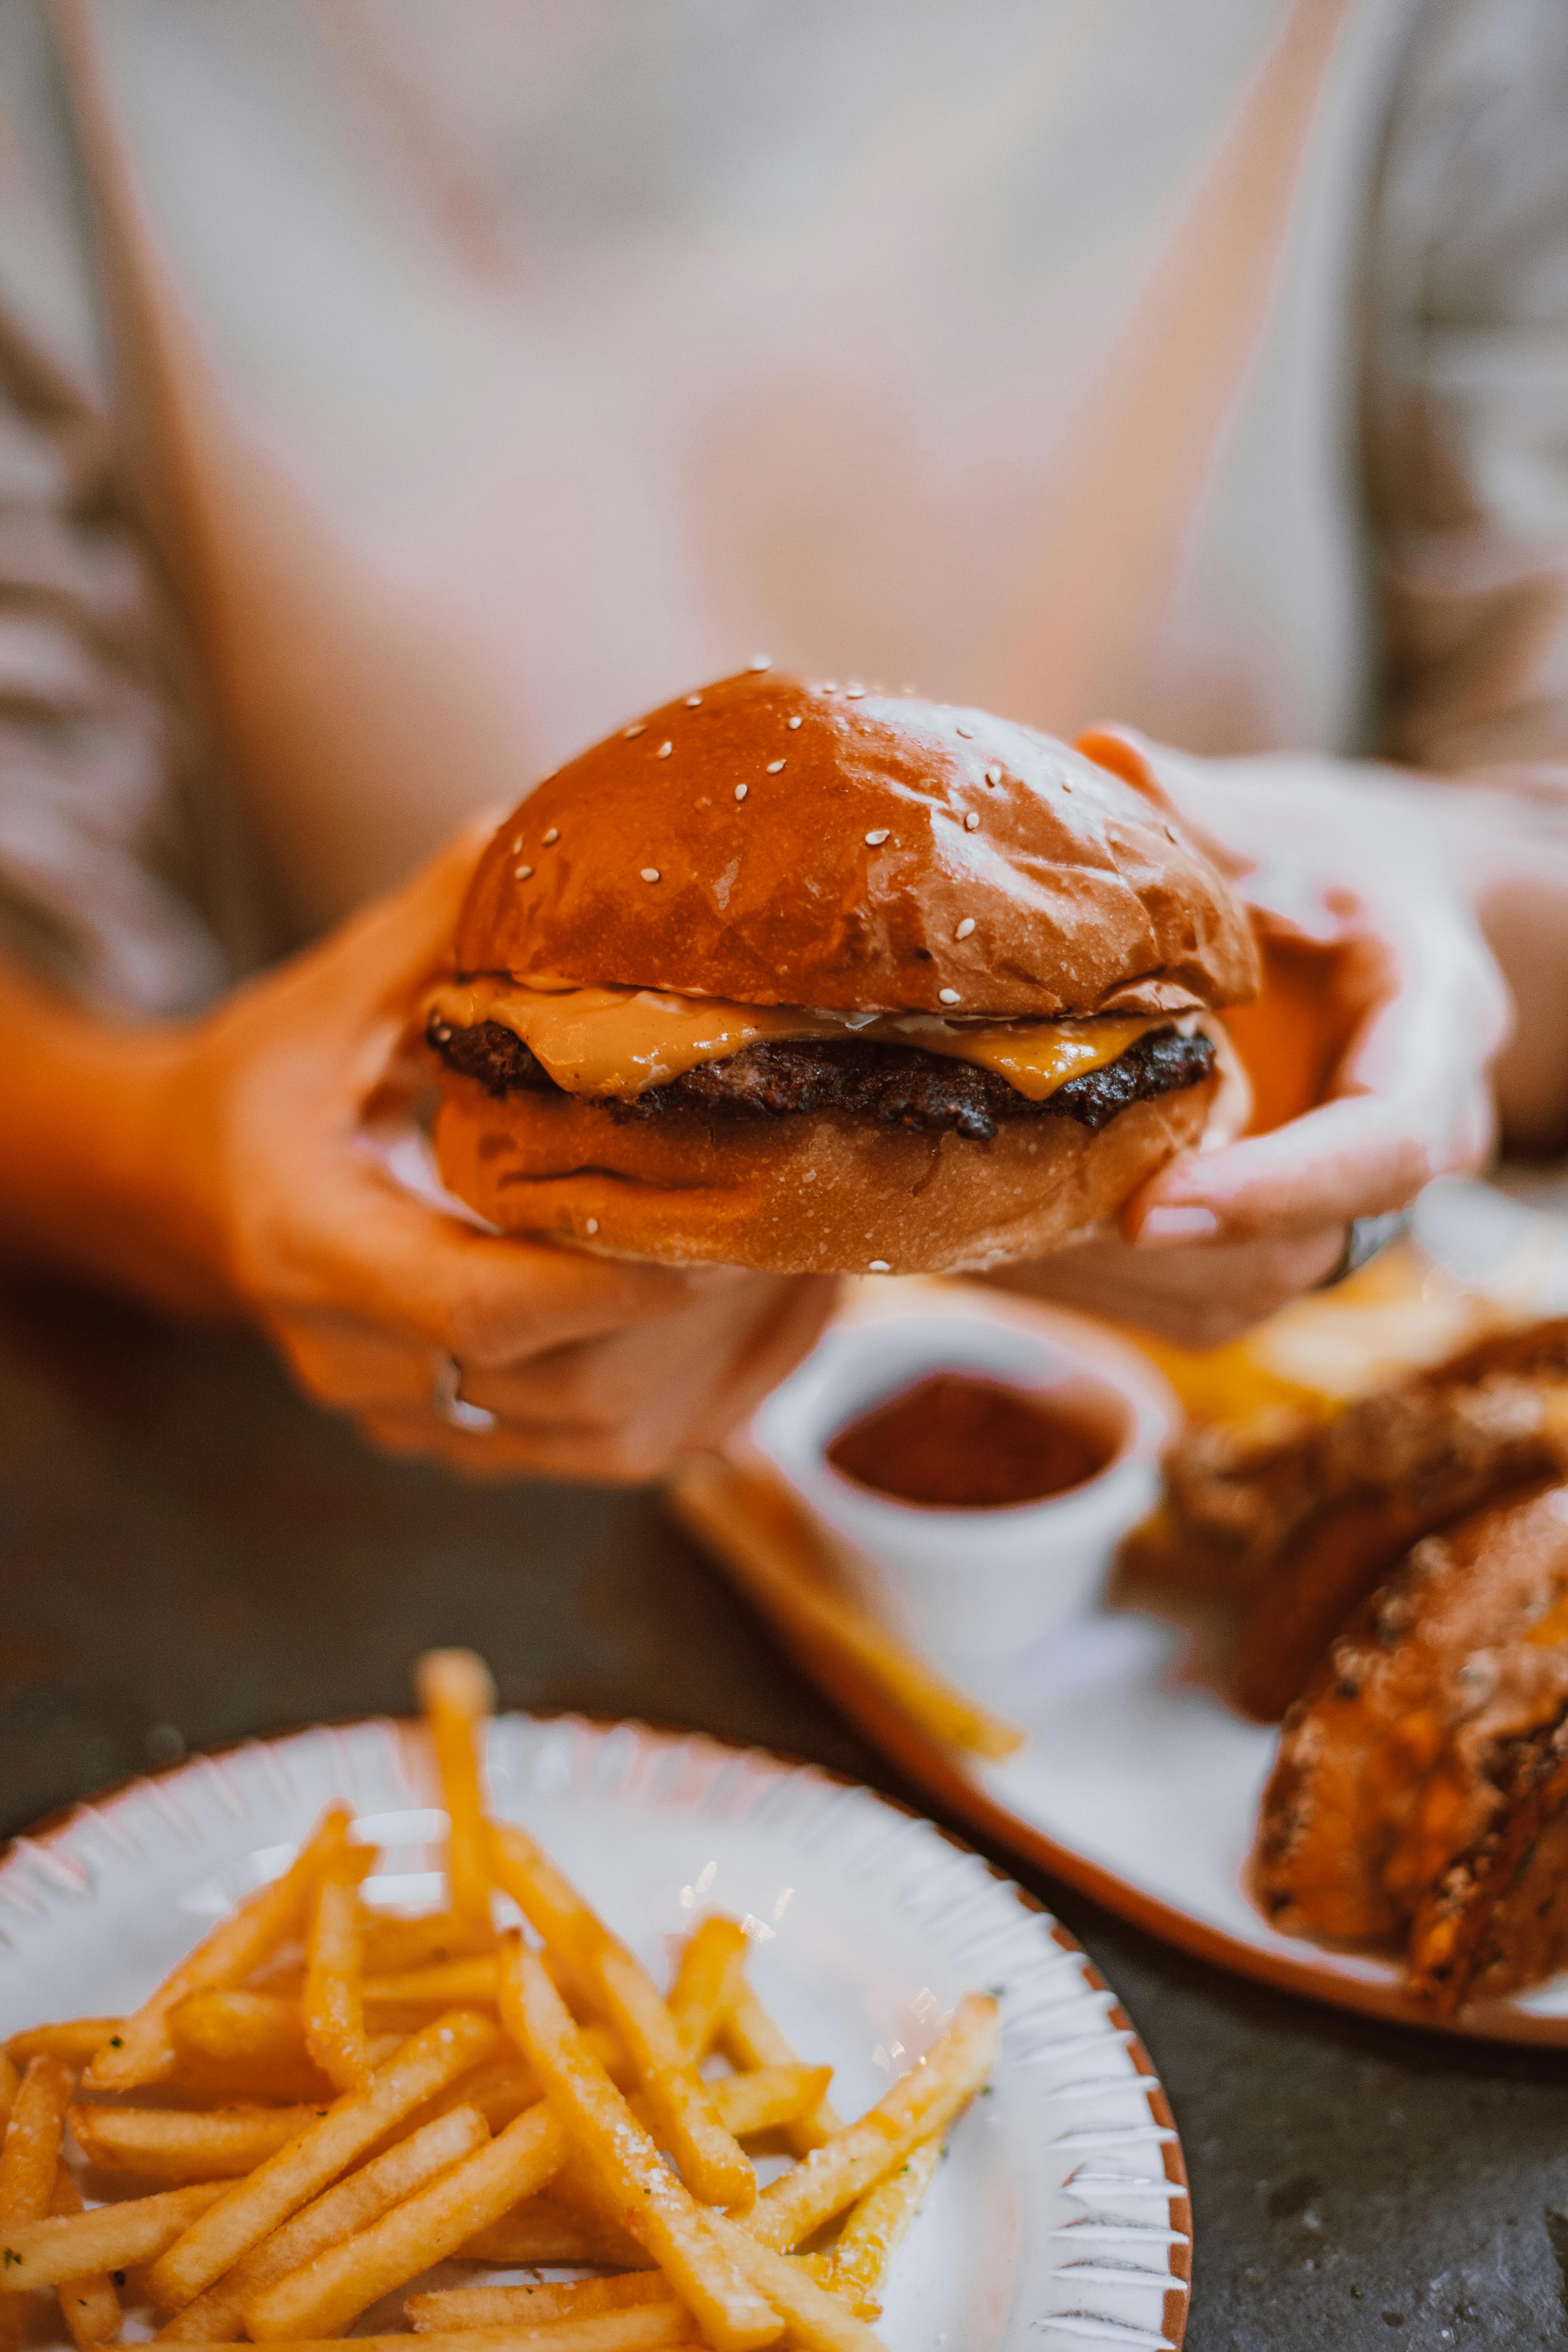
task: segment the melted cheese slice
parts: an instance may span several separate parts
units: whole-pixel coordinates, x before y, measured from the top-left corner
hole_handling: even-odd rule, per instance
[[[565,1091],[587,1096],[626,1097],[664,1083],[701,1064],[724,1060],[760,1040],[837,1041],[853,1036],[881,1044],[910,1045],[992,1070],[1031,1101],[1043,1101],[1068,1079],[1110,1064],[1149,1030],[1175,1026],[1170,1016],[965,1024],[927,1014],[871,1015],[804,1008],[759,1006],[647,990],[600,987],[540,991],[507,978],[439,986],[425,1000],[424,1012],[457,1030],[494,1021],[526,1043],[552,1080]]]

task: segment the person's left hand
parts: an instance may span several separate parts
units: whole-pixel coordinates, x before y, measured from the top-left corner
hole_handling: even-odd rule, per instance
[[[1095,757],[1121,742],[1130,772],[1143,762],[1181,818],[1230,851],[1238,889],[1264,931],[1336,946],[1335,983],[1351,1034],[1321,1105],[1268,1133],[1181,1156],[1141,1186],[1123,1209],[1118,1235],[1093,1238],[1030,1266],[1002,1270],[996,1280],[1199,1347],[1219,1343],[1329,1277],[1343,1259],[1351,1221],[1404,1207],[1434,1175],[1473,1169],[1487,1157],[1494,1132],[1488,1071],[1510,1026],[1508,993],[1444,854],[1446,829],[1425,816],[1422,784],[1382,771],[1349,775],[1338,763],[1316,760],[1196,761],[1120,731],[1096,740]]]

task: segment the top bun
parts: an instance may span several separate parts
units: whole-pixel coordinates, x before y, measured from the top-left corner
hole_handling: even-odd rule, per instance
[[[527,982],[649,987],[753,1003],[870,1012],[1055,1016],[1190,1011],[1245,1000],[1257,992],[1257,956],[1245,912],[1213,864],[1181,833],[1157,798],[1054,739],[986,713],[849,687],[814,685],[758,667],[667,704],[581,754],[541,784],[500,830],[480,860],[459,920],[455,958],[465,973],[508,971]]]

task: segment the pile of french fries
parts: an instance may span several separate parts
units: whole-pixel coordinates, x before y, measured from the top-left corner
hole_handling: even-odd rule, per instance
[[[999,2034],[994,2000],[966,1997],[933,2050],[856,2123],[842,2125],[826,2100],[830,2069],[801,2063],[746,1981],[744,1931],[719,1916],[696,1927],[665,1995],[523,1830],[486,1818],[479,1758],[494,1689],[478,1657],[451,1650],[425,1657],[416,1677],[448,1814],[447,1909],[418,1918],[371,1909],[359,1891],[375,1859],[342,1806],[331,1807],[289,1868],[217,1925],[134,2014],[47,2024],[12,2037],[0,2062],[0,2352],[16,2352],[47,2294],[81,2350],[121,2339],[125,2275],[163,2320],[155,2341],[310,2345],[342,2338],[372,2307],[443,2262],[591,2274],[411,2294],[402,2308],[421,2352],[537,2347],[543,2352],[622,2352],[696,2343],[731,2352],[780,2344],[821,2352],[870,2352],[888,2263],[916,2213],[952,2123],[990,2074]],[[92,2169],[141,2191],[86,2210],[65,2158],[70,2141]],[[746,2142],[797,2159],[762,2188]],[[495,1927],[498,1895],[521,1911],[525,1927]]]

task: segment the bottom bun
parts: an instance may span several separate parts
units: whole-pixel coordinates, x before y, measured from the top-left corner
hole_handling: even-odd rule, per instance
[[[1130,1106],[1097,1134],[1064,1115],[1012,1120],[990,1141],[889,1128],[842,1110],[793,1114],[773,1120],[679,1108],[645,1118],[619,1117],[584,1098],[540,1089],[494,1098],[476,1081],[447,1072],[435,1135],[446,1185],[500,1229],[572,1241],[595,1252],[674,1265],[721,1263],[782,1274],[945,1273],[978,1270],[1048,1253],[1115,1214],[1141,1181],[1201,1137],[1217,1078]]]

